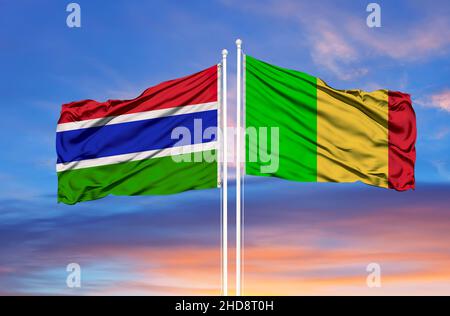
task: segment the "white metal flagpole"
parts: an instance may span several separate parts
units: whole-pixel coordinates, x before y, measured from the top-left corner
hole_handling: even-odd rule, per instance
[[[222,87],[221,91],[222,115],[222,158],[223,160],[222,165],[223,169],[222,178],[222,250],[222,294],[227,297],[228,293],[228,245],[227,238],[228,222],[227,199],[227,193],[228,185],[227,181],[228,177],[228,161],[227,157],[228,153],[227,126],[227,59],[228,51],[224,48],[222,51]]]
[[[241,262],[242,247],[241,232],[241,168],[241,99],[241,92],[242,84],[241,80],[242,62],[242,41],[239,39],[236,40],[237,52],[237,100],[236,123],[237,127],[236,136],[236,292],[236,296],[241,296],[241,269],[242,271]]]

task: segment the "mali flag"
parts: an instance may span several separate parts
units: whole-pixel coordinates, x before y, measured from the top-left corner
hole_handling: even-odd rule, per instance
[[[414,189],[415,181],[414,175],[416,130],[415,114],[408,94],[383,90],[368,92],[357,90],[337,90],[330,87],[320,79],[304,73],[271,65],[247,55],[244,60],[245,100],[245,121],[248,137],[246,144],[246,174],[261,176],[272,176],[302,182],[353,182],[357,181],[376,186],[401,190]],[[272,127],[278,128],[278,146],[273,146],[271,136],[267,141],[261,141],[261,137],[264,133],[249,133],[249,129],[259,130]],[[264,166],[268,164],[266,155],[273,147],[279,160],[276,170],[264,171]],[[249,135],[259,135],[254,138]]]
[[[68,204],[97,199],[110,195],[150,195],[169,194],[196,189],[214,188],[218,186],[217,140],[218,104],[218,66],[216,65],[198,73],[178,79],[167,81],[146,90],[137,98],[129,100],[111,100],[104,102],[89,100],[74,102],[63,105],[57,128],[56,140],[58,187],[58,201]],[[178,129],[181,133],[173,133]]]

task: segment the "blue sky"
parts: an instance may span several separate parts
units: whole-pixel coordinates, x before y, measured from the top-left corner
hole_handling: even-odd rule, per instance
[[[93,267],[89,277],[94,285],[105,279],[110,285],[133,280],[118,251],[112,265],[102,262],[87,249],[90,242],[102,249],[120,245],[150,247],[172,243],[181,247],[190,240],[199,248],[208,248],[201,241],[209,236],[213,254],[218,237],[218,192],[190,192],[171,197],[109,198],[70,207],[56,204],[55,131],[61,103],[88,98],[100,100],[136,97],[146,88],[160,82],[195,72],[219,62],[222,48],[229,49],[230,105],[235,105],[235,38],[243,38],[245,53],[278,65],[307,72],[323,79],[331,86],[341,89],[361,88],[367,90],[383,88],[411,93],[414,103],[418,128],[416,176],[418,190],[404,194],[366,187],[361,184],[308,186],[271,179],[252,180],[246,186],[254,200],[265,194],[271,196],[273,203],[297,204],[299,214],[307,214],[316,190],[326,195],[327,200],[317,206],[322,216],[315,215],[314,222],[331,217],[345,221],[354,212],[370,217],[373,210],[365,205],[391,200],[406,208],[419,203],[424,211],[428,206],[436,221],[448,226],[450,222],[448,212],[441,211],[448,206],[447,196],[450,190],[450,6],[447,1],[378,1],[382,9],[382,27],[370,29],[365,25],[367,1],[242,1],[234,0],[212,1],[78,1],[82,11],[82,28],[72,29],[65,26],[67,1],[22,1],[2,0],[0,6],[0,71],[1,115],[0,198],[0,284],[8,284],[13,293],[53,293],[66,290],[55,286],[65,274],[64,262],[84,258]],[[158,275],[159,288],[128,287],[134,293],[171,293],[171,280]],[[194,220],[185,224],[179,216],[185,204],[192,217],[210,228],[194,233],[188,227],[197,227]],[[119,218],[136,220],[146,224],[133,232],[119,225]],[[323,243],[314,244],[318,249],[332,247],[335,235],[323,235]],[[159,212],[169,217],[151,231],[151,224]],[[272,188],[274,184],[289,187],[290,197]],[[211,271],[211,283],[198,285],[208,289],[219,286]],[[248,227],[265,227],[267,223],[247,219]],[[256,214],[263,207],[250,203],[247,214]],[[351,203],[354,194],[363,196],[358,208]],[[305,208],[295,193],[305,190],[313,194],[298,193],[305,201]],[[294,289],[280,288],[280,293],[296,293]],[[280,216],[280,224],[289,220],[290,214]],[[96,222],[100,224],[103,233],[95,233]],[[15,273],[16,269],[30,271],[30,275]],[[441,234],[440,239],[449,240],[449,234]],[[338,200],[346,207],[334,207]],[[203,293],[189,289],[186,293]],[[99,289],[93,285],[89,293]],[[344,270],[351,274],[351,266]],[[0,293],[7,290],[0,285]]]

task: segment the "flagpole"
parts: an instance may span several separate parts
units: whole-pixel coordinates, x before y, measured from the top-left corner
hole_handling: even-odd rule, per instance
[[[228,243],[227,241],[228,237],[227,233],[228,229],[227,193],[228,187],[227,178],[228,180],[228,161],[227,157],[228,153],[227,126],[227,59],[228,51],[225,49],[222,50],[222,81],[221,83],[222,87],[221,91],[222,115],[222,165],[223,169],[222,176],[222,227],[222,295],[227,296],[228,294]]]
[[[242,84],[241,80],[242,50],[242,41],[238,39],[236,40],[237,52],[237,100],[236,123],[237,127],[236,138],[236,292],[236,296],[241,296],[241,256],[242,252],[241,227],[241,156],[241,92]]]

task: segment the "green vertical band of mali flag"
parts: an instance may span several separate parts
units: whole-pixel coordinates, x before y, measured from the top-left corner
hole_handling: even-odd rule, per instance
[[[260,142],[262,133],[256,132],[258,141],[253,137],[248,137],[246,143],[246,153],[258,156],[257,161],[250,161],[248,156],[246,160],[246,173],[251,175],[264,176],[274,176],[287,179],[305,182],[316,182],[317,176],[317,78],[304,73],[271,65],[246,55],[245,60],[245,122],[246,128],[269,128],[267,142]],[[279,128],[279,168],[271,173],[261,173],[261,166],[269,164],[262,159],[260,151],[265,151],[270,154],[271,146],[270,127]],[[260,144],[254,144],[256,140]]]

